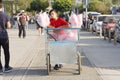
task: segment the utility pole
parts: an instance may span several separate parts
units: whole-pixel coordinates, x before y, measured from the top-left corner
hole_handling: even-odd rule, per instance
[[[49,7],[51,7],[51,0],[49,0]]]
[[[76,2],[76,12],[78,15],[78,0]]]
[[[88,0],[86,0],[86,4],[85,2],[86,8],[86,28],[87,26],[87,18],[88,6]]]

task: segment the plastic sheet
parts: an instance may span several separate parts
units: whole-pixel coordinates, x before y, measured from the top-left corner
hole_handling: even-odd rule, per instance
[[[76,49],[76,44],[74,43],[66,42],[62,43],[64,42],[56,42],[58,43],[54,42],[51,42],[49,45],[50,49],[49,47],[50,50],[51,62],[52,65],[60,63],[58,64],[67,64],[65,63],[70,64],[76,63],[77,59],[77,55],[76,52],[77,54]]]

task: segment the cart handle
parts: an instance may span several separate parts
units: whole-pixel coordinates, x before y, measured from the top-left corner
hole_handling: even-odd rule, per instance
[[[47,30],[47,34],[51,37],[56,41],[58,40],[50,34],[49,34]]]
[[[80,30],[80,28],[79,28],[45,28],[45,30],[77,30],[75,29]]]

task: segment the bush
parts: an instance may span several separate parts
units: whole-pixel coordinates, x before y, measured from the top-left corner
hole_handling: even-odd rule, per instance
[[[109,10],[111,5],[110,3],[106,3],[106,4],[101,1],[93,1],[89,3],[89,6],[88,10],[91,11],[96,11],[102,13],[109,13],[111,11]]]
[[[72,4],[72,0],[55,0],[55,1],[52,6],[54,7],[52,8],[58,11],[63,12],[70,11],[71,9]]]
[[[30,6],[29,10],[32,11],[36,11],[45,10],[49,5],[48,1],[46,0],[35,0],[30,3]]]

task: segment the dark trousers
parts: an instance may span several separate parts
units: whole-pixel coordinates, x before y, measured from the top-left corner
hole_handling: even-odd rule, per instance
[[[26,35],[25,26],[19,26],[19,36],[20,38],[23,31],[23,37],[27,36]]]
[[[7,38],[5,39],[0,39],[0,50],[1,52],[1,47],[2,47],[4,51],[5,61],[5,68],[8,68],[9,66],[10,57],[9,48],[9,39]],[[1,53],[0,56],[0,69],[2,69],[1,58]]]

